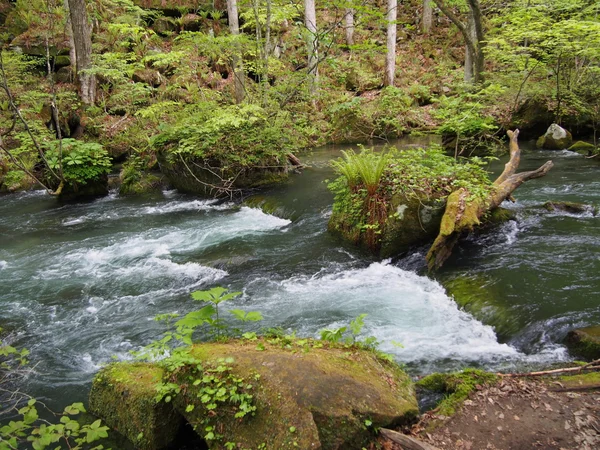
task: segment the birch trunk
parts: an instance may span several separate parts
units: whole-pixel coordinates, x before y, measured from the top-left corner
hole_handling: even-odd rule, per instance
[[[304,0],[305,16],[305,25],[308,31],[308,70],[311,95],[315,95],[318,87],[318,35],[316,21],[315,0]]]
[[[241,58],[238,54],[238,49],[236,45],[236,51],[234,54],[232,63],[233,67],[234,83],[235,95],[236,103],[240,103],[244,100],[245,94],[245,83],[243,66]],[[229,28],[232,35],[237,36],[239,35],[239,22],[238,15],[237,0],[227,0],[227,5]]]
[[[397,27],[396,21],[397,17],[397,0],[388,0],[387,20],[388,24],[387,31],[387,48],[385,68],[384,86],[394,86],[395,76],[396,45]]]

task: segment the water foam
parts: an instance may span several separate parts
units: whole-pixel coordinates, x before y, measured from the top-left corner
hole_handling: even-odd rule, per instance
[[[265,298],[259,300],[259,304],[265,304],[264,315],[306,334],[316,334],[319,328],[332,328],[347,325],[350,320],[363,313],[368,313],[364,330],[364,335],[372,335],[383,342],[381,348],[385,351],[393,354],[402,362],[411,363],[455,360],[462,362],[493,362],[518,357],[518,351],[505,344],[499,344],[492,328],[483,324],[459,309],[437,282],[384,262],[372,264],[366,268],[345,270],[333,273],[294,277],[280,282],[259,283],[259,290],[268,290]],[[393,341],[401,343],[402,348],[392,345]]]
[[[8,262],[3,260],[0,260],[0,270],[3,270],[7,268],[8,266]]]

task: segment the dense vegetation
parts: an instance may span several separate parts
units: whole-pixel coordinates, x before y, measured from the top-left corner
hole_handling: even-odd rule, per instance
[[[144,184],[144,173],[158,170],[157,155],[162,151],[167,159],[199,164],[218,174],[219,184],[229,188],[237,174],[257,166],[285,166],[289,155],[303,148],[330,142],[358,142],[373,138],[387,139],[415,132],[436,132],[446,136],[456,153],[465,152],[500,136],[500,129],[517,126],[535,138],[554,120],[582,136],[595,135],[600,119],[600,67],[598,5],[590,0],[516,0],[500,4],[487,0],[479,2],[484,40],[477,44],[485,57],[484,71],[474,81],[464,75],[463,36],[446,16],[436,8],[432,24],[423,18],[422,3],[415,1],[399,5],[396,23],[395,76],[383,89],[386,52],[386,6],[378,2],[327,1],[316,5],[316,30],[305,25],[302,2],[256,1],[236,4],[240,22],[234,27],[224,2],[191,1],[165,2],[140,0],[88,0],[86,13],[91,39],[90,61],[81,71],[78,25],[74,0],[69,14],[61,0],[0,1],[3,49],[2,62],[0,186],[5,191],[25,189],[41,181],[50,192],[60,192],[63,185],[76,193],[82,184],[105,183],[109,156],[113,164],[125,163],[122,174],[124,191],[157,186],[156,178]],[[459,21],[466,22],[473,9],[462,1],[438,2]],[[91,99],[82,89],[84,78],[93,80],[94,91]]]

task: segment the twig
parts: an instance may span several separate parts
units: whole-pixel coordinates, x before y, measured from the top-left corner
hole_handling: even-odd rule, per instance
[[[574,373],[580,372],[586,370],[600,370],[600,358],[582,366],[549,370],[543,371],[532,372],[524,373],[511,373],[509,374],[497,373],[498,376],[503,377],[509,378],[522,377],[539,376],[555,374],[564,373]]]

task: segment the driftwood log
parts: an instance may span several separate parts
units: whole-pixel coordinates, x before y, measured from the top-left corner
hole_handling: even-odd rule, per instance
[[[380,428],[380,434],[387,439],[402,446],[403,449],[410,450],[438,450],[437,448],[430,445],[414,438],[395,431],[384,428]]]
[[[469,191],[463,187],[448,196],[445,212],[441,222],[439,234],[426,255],[427,262],[429,270],[439,269],[450,255],[455,244],[463,233],[472,231],[475,227],[481,224],[481,218],[487,213],[495,209],[505,200],[512,199],[511,193],[526,181],[544,176],[553,166],[552,161],[548,161],[536,170],[526,172],[516,173],[520,160],[521,153],[518,143],[519,130],[507,131],[509,138],[510,158],[501,175],[493,182],[493,190],[486,199],[477,198],[472,199]]]

